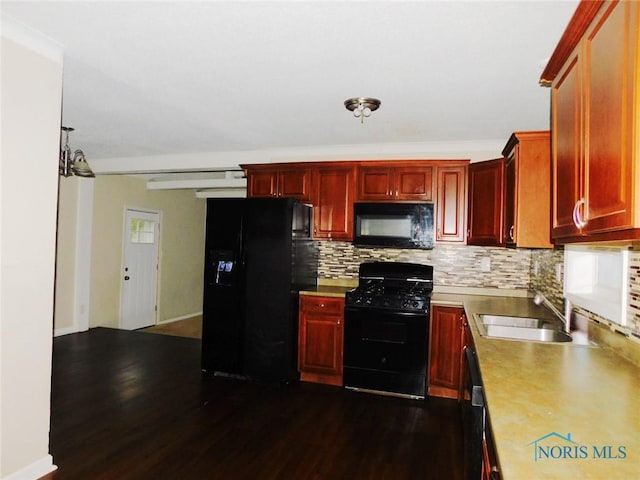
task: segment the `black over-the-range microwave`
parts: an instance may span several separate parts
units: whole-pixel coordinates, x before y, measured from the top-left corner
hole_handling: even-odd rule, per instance
[[[383,247],[432,249],[434,240],[434,203],[406,203],[389,202],[385,203],[354,203],[354,245],[368,247],[374,246]]]

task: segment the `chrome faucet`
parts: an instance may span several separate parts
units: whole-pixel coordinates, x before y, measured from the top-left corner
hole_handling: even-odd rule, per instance
[[[570,322],[572,311],[572,307],[571,302],[567,299],[565,299],[565,312],[564,316],[543,294],[537,292],[532,301],[538,306],[543,305],[553,312],[558,319],[560,319],[564,327],[564,330],[568,333],[570,333]]]

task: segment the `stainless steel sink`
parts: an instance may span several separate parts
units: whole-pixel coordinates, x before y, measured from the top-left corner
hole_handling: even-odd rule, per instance
[[[480,315],[476,314],[475,317],[476,324],[481,335],[494,338],[499,338],[517,340],[547,342],[572,342],[571,335],[558,328],[556,324],[548,320],[528,317],[501,316],[495,315]]]
[[[550,322],[538,318],[490,315],[480,315],[482,323],[486,326],[492,325],[510,327],[516,327],[535,328],[535,329],[548,327],[549,328],[553,328]]]

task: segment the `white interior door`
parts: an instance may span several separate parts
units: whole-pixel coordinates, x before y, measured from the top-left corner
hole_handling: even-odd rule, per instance
[[[156,309],[159,243],[159,213],[128,209],[125,213],[124,248],[124,256],[122,278],[121,313],[121,328],[129,330],[138,329],[156,324]]]

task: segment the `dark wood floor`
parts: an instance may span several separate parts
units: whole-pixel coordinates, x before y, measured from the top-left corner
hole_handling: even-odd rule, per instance
[[[50,450],[59,469],[45,478],[58,480],[69,479],[390,479],[461,479],[462,446],[458,402],[438,399],[412,400],[353,392],[334,387],[304,383],[282,386],[261,385],[224,378],[202,378],[200,370],[200,342],[194,339],[98,328],[87,332],[59,337],[54,340],[51,432]]]

